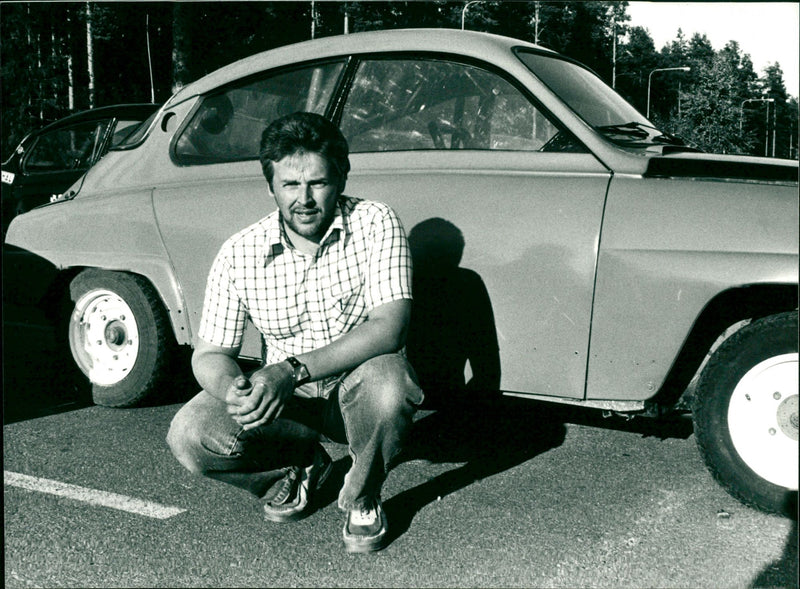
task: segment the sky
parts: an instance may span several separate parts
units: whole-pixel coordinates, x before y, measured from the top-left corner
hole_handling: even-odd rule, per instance
[[[686,39],[690,39],[695,32],[706,35],[715,50],[720,50],[731,40],[737,41],[743,53],[749,54],[757,74],[762,75],[764,67],[778,61],[782,70],[787,93],[797,98],[800,93],[800,82],[798,76],[800,65],[800,2],[662,2],[630,1],[627,12],[631,19],[629,25],[646,27],[653,39],[657,51],[676,38],[678,29],[682,30]]]

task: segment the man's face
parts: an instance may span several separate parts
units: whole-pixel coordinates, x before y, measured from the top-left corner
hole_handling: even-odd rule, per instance
[[[320,154],[311,152],[298,152],[273,163],[272,192],[284,221],[285,227],[291,239],[299,236],[318,244],[330,225],[335,215],[336,202],[342,188],[333,168]]]

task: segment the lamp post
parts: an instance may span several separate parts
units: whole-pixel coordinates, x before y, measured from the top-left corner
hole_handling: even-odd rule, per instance
[[[767,103],[766,117],[765,134],[766,135],[765,142],[765,158],[768,154],[769,126],[769,103],[774,103],[774,98],[757,98],[755,99],[747,99],[743,101],[740,106],[740,133],[742,132],[743,126],[743,113],[744,105],[749,102],[763,102]]]
[[[652,70],[649,74],[648,78],[647,101],[647,111],[646,118],[649,119],[650,115],[650,105],[651,85],[652,75],[657,72],[670,71],[681,71],[688,72],[691,68],[688,66],[680,66],[682,67],[659,68]]]
[[[485,1],[483,0],[471,0],[467,2],[466,3],[462,9],[461,20],[461,30],[465,30],[465,17],[467,10],[470,5],[475,3]]]

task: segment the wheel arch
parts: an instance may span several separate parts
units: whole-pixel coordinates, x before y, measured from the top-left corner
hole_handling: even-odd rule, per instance
[[[47,313],[54,319],[63,312],[65,304],[71,306],[69,289],[72,281],[79,274],[88,270],[115,272],[137,275],[153,287],[168,316],[176,343],[180,345],[192,345],[192,332],[181,290],[170,268],[166,268],[160,262],[150,260],[146,264],[130,265],[119,267],[112,265],[74,265],[63,268],[57,273],[42,299],[42,305]]]
[[[653,397],[647,401],[645,405],[655,408],[687,407],[691,404],[686,395],[692,393],[686,389],[698,373],[718,339],[723,335],[730,336],[726,331],[741,321],[754,320],[774,314],[798,309],[798,284],[759,284],[741,286],[723,291],[710,300],[695,321],[693,326],[661,387]]]

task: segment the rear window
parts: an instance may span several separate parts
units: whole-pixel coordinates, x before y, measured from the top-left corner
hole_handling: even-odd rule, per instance
[[[261,136],[268,124],[277,118],[298,111],[303,111],[324,114],[344,69],[345,61],[337,61],[283,72],[227,89],[223,92],[205,97],[189,122],[180,133],[175,144],[175,157],[180,164],[203,164],[258,159]]]

